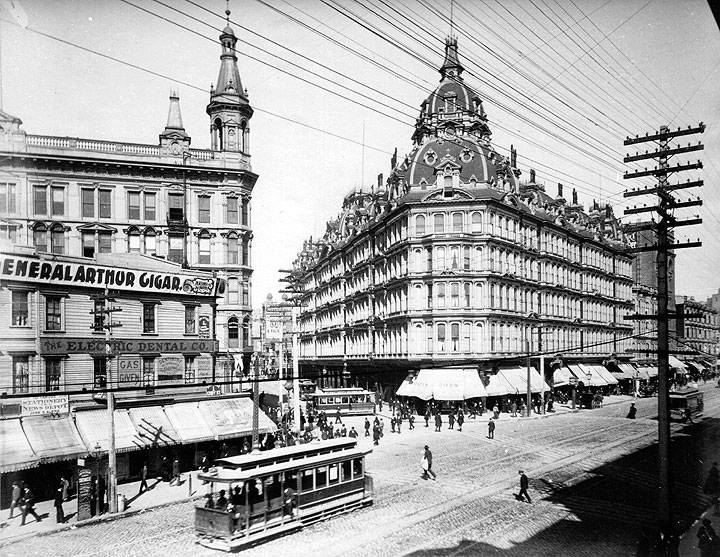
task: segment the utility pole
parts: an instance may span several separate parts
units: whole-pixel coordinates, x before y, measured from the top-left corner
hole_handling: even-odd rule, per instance
[[[299,377],[299,348],[297,324],[297,316],[298,306],[294,305],[291,309],[292,313],[292,348],[293,380],[293,417],[294,425],[293,429],[295,433],[300,433],[300,400]]]
[[[675,209],[703,205],[700,199],[681,201],[673,198],[672,191],[702,186],[703,180],[688,181],[684,183],[668,184],[668,176],[672,173],[703,168],[700,162],[669,166],[668,161],[673,155],[702,150],[702,144],[671,148],[668,141],[674,137],[703,133],[706,126],[701,122],[697,127],[670,131],[667,126],[662,126],[659,131],[651,135],[625,139],[624,146],[648,142],[658,142],[658,149],[653,152],[638,153],[624,158],[625,163],[651,159],[658,160],[658,166],[653,169],[624,173],[624,179],[652,176],[657,178],[657,187],[632,190],[624,193],[624,197],[634,197],[642,195],[657,195],[658,203],[654,206],[634,207],[625,211],[626,215],[656,212],[660,218],[659,222],[643,223],[626,227],[626,232],[638,232],[644,230],[656,230],[657,244],[653,245],[631,248],[630,252],[656,251],[658,302],[658,315],[628,315],[625,319],[658,319],[658,422],[659,494],[658,517],[660,530],[664,533],[665,539],[674,534],[675,526],[672,513],[670,462],[669,370],[669,318],[676,318],[668,309],[668,253],[675,249],[701,246],[700,241],[677,244],[668,232],[675,227],[699,224],[703,221],[699,218],[679,220],[674,216]]]
[[[108,483],[107,490],[110,514],[117,512],[117,476],[114,414],[115,404],[114,386],[112,371],[112,362],[114,349],[112,335],[112,328],[123,326],[119,323],[113,323],[112,313],[123,311],[118,307],[107,307],[107,302],[115,302],[114,298],[110,296],[109,290],[106,286],[103,294],[90,297],[96,302],[102,302],[102,310],[95,306],[93,313],[95,317],[92,329],[96,329],[101,320],[105,335],[106,376],[108,420]]]

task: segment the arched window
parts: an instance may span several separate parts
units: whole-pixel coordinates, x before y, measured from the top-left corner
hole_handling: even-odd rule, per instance
[[[463,269],[466,270],[470,270],[471,261],[470,250],[470,246],[465,245],[467,246],[463,246]]]
[[[233,316],[234,317],[229,318],[227,323],[228,337],[228,348],[239,348],[239,326],[237,317]]]
[[[445,229],[445,221],[444,214],[434,214],[434,233],[439,234],[444,233]]]
[[[127,231],[128,247],[128,252],[130,253],[134,252],[139,253],[140,251],[140,243],[141,237],[140,232],[137,228],[133,227]]]
[[[201,231],[198,238],[198,264],[211,264],[210,248],[211,250],[211,237],[209,231]]]
[[[415,224],[416,234],[418,236],[424,235],[426,233],[425,228],[426,220],[424,215],[417,215],[415,220]]]
[[[216,149],[222,151],[224,147],[223,129],[223,125],[221,120],[218,117],[214,122],[214,133],[215,139],[214,144],[215,142]]]
[[[238,237],[235,232],[228,234],[227,238],[226,247],[226,263],[232,265],[236,265],[238,262]]]
[[[144,253],[152,255],[156,253],[156,232],[151,228],[147,228],[144,233]]]
[[[46,225],[39,223],[34,226],[33,231],[33,243],[37,251],[42,252],[48,252],[47,230]]]
[[[459,307],[459,294],[460,286],[458,282],[454,282],[450,284],[451,307]]]
[[[63,226],[59,224],[54,224],[51,229],[51,252],[54,254],[65,254],[65,231]]]

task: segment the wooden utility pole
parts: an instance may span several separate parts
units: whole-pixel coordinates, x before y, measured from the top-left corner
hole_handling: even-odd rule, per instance
[[[669,166],[669,160],[673,155],[702,150],[702,144],[671,148],[668,143],[672,138],[704,132],[705,126],[701,123],[697,126],[671,132],[667,126],[662,126],[659,131],[651,135],[625,139],[624,146],[647,142],[658,142],[658,149],[653,152],[625,156],[624,163],[655,158],[659,165],[653,169],[624,173],[624,179],[652,176],[657,178],[657,187],[627,191],[623,196],[657,195],[658,203],[654,206],[634,207],[625,211],[626,215],[654,212],[660,217],[660,221],[627,226],[626,232],[638,232],[644,230],[654,230],[658,241],[655,245],[631,248],[629,252],[656,251],[658,306],[657,315],[629,315],[625,319],[658,319],[658,439],[659,479],[658,523],[665,539],[675,535],[675,524],[672,514],[670,462],[670,439],[669,392],[670,377],[669,354],[669,319],[676,317],[668,311],[668,253],[674,249],[701,246],[700,241],[677,244],[670,237],[670,230],[676,227],[702,223],[701,218],[678,220],[673,213],[675,209],[702,205],[701,199],[677,201],[670,192],[703,185],[703,180],[690,181],[676,184],[668,184],[668,174],[702,168],[701,162]]]

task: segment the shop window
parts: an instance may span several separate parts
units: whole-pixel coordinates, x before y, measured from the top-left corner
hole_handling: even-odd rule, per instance
[[[13,376],[13,390],[15,394],[29,393],[29,356],[12,356]]]
[[[153,303],[143,303],[143,333],[156,333],[156,319],[155,315],[156,305]]]
[[[29,311],[29,307],[28,300],[29,292],[25,291],[11,290],[11,325],[20,327],[28,325]]]
[[[62,363],[60,358],[46,358],[45,363],[46,391],[59,391],[60,389],[61,371]]]
[[[45,296],[45,329],[48,331],[58,331],[62,330],[62,305],[63,301],[61,297],[57,296]]]
[[[188,305],[189,306],[185,306],[185,334],[196,334],[196,307]]]

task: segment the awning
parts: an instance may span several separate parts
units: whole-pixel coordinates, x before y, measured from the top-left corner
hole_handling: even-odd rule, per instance
[[[676,356],[669,355],[669,363],[670,367],[679,369],[685,371],[687,368],[684,363],[675,357]]]
[[[636,376],[636,371],[634,367],[630,364],[626,363],[620,363],[616,365],[618,371],[613,370],[612,373],[615,378],[619,380],[634,380]]]
[[[658,371],[657,367],[653,366],[644,366],[637,369],[641,372],[641,379],[647,379],[658,376]],[[648,377],[643,377],[644,374]]]
[[[647,368],[643,367],[638,367],[636,373],[637,373],[637,377],[638,379],[647,381],[651,378],[647,370]]]
[[[5,420],[0,420],[0,472],[4,473],[33,467],[37,465],[39,460],[33,451],[22,428],[20,419],[9,419]]]
[[[707,371],[707,368],[701,363],[694,360],[689,360],[685,362],[685,363],[695,368],[697,372],[703,373]]]
[[[522,394],[527,392],[527,378],[528,372],[527,367],[515,367],[511,368],[501,368],[498,373],[502,375],[513,388],[512,392],[507,394]],[[530,367],[531,392],[538,393],[544,391],[548,391],[549,388],[542,378],[539,373],[534,367]]]
[[[88,451],[79,434],[71,417],[66,415],[60,418],[54,418],[43,416],[30,416],[22,418],[23,429],[32,449],[42,461],[49,462],[61,460],[66,460],[86,455]]]
[[[584,368],[579,364],[568,364],[567,366],[574,375],[578,378],[578,382],[583,384],[585,386],[591,386],[591,379],[588,375]]]
[[[617,385],[618,381],[605,366],[599,364],[595,364],[591,366],[593,367],[593,371],[597,373],[608,385]]]
[[[137,432],[135,440],[139,444],[146,446],[166,446],[180,444],[180,438],[169,420],[163,411],[162,406],[149,406],[128,409],[130,416]]]
[[[516,394],[516,388],[509,383],[505,376],[499,373],[493,374],[489,376],[489,383],[485,386],[487,394],[487,396],[501,396],[509,394]]]
[[[556,387],[565,386],[570,384],[570,379],[576,377],[568,367],[564,366],[554,370],[553,375],[553,386]]]
[[[197,402],[190,403],[181,403],[165,406],[165,414],[169,419],[179,436],[182,443],[193,443],[211,440],[215,440],[215,435],[210,427],[203,418]]]
[[[75,413],[75,424],[89,452],[97,450],[98,444],[101,451],[109,451],[109,435],[108,412],[105,408],[96,410],[82,411]],[[146,444],[141,442],[138,438],[137,432],[127,410],[115,410],[114,415],[115,437],[115,447],[118,452],[124,452],[141,448],[145,448]]]
[[[203,418],[209,426],[218,440],[248,435],[252,434],[252,425],[253,403],[252,399],[245,397],[240,398],[233,398],[203,401],[199,402],[199,408]],[[278,429],[273,422],[267,417],[263,411],[259,409],[259,424],[258,429],[259,433],[273,433]]]
[[[400,396],[409,396],[427,400],[431,399],[449,401],[457,401],[489,396],[478,374],[477,368],[431,368],[418,370],[417,374],[410,373],[398,390],[396,394]]]
[[[596,370],[592,364],[583,364],[579,364],[580,368],[584,371],[587,379],[585,383],[588,386],[593,386],[597,387],[604,386],[608,384],[601,374]]]

